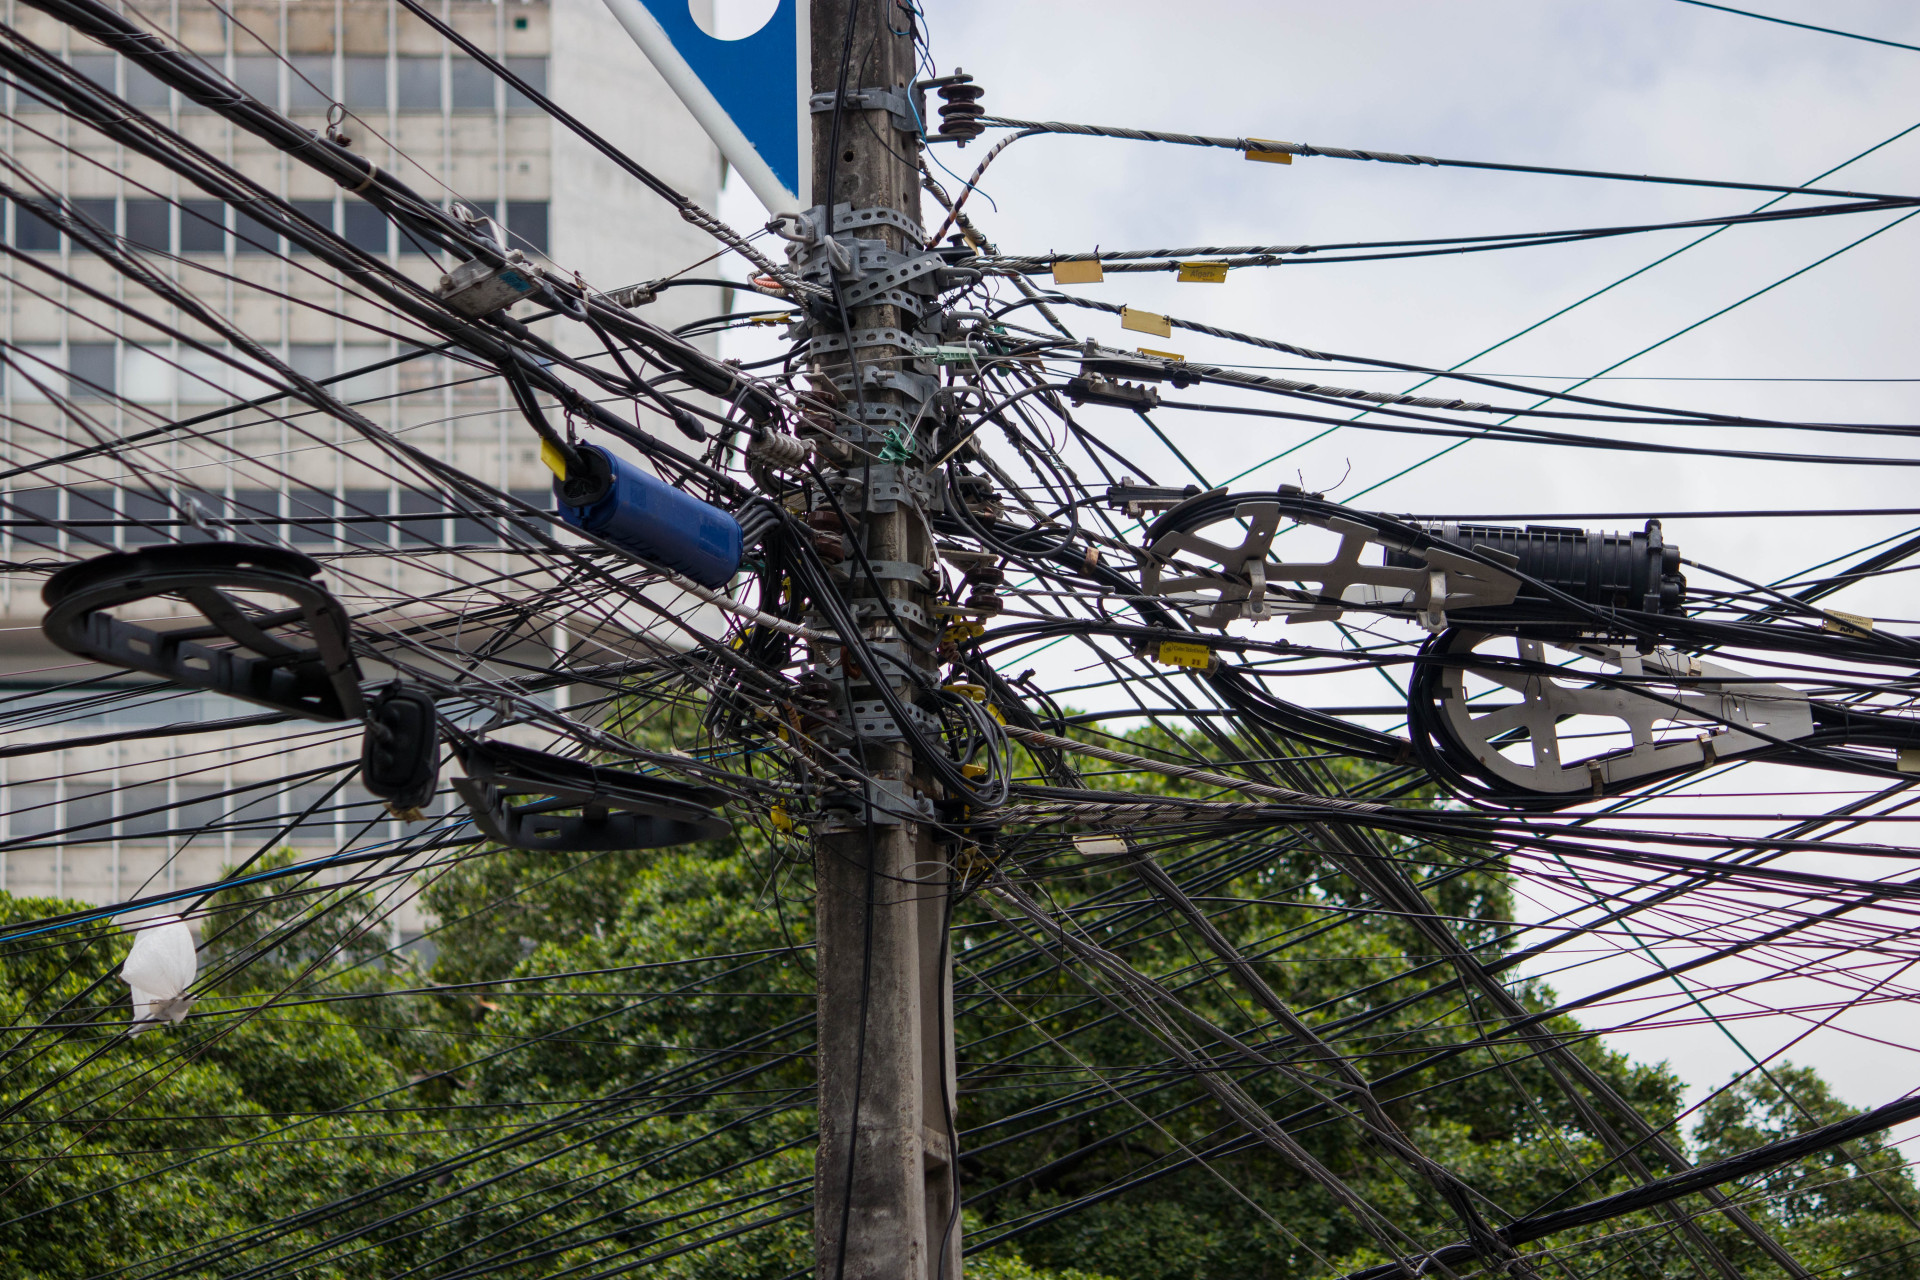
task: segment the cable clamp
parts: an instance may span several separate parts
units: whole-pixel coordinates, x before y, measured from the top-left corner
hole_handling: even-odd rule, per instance
[[[508,253],[504,264],[496,268],[479,259],[472,259],[461,263],[442,276],[435,291],[440,300],[451,309],[471,318],[480,318],[510,306],[530,296],[535,289],[530,261],[516,249]]]
[[[895,89],[878,87],[847,90],[845,104],[848,109],[864,111],[886,110],[897,130],[917,137],[921,131],[906,92]],[[834,111],[838,94],[834,90],[812,95],[808,102],[812,113],[821,114]]]
[[[849,708],[851,725],[862,740],[903,740],[905,736],[884,700],[852,702]],[[940,724],[936,717],[909,702],[904,702],[903,706],[907,713],[907,719],[925,735],[936,736],[940,731]]]
[[[899,826],[909,822],[933,822],[936,816],[931,800],[912,789],[906,781],[878,775],[866,781],[859,792],[848,792],[839,805],[829,809],[826,818],[815,830],[859,830],[868,823],[879,826]]]

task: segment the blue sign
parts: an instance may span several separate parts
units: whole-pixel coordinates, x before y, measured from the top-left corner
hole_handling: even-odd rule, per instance
[[[810,164],[809,91],[810,87],[808,0],[779,0],[773,16],[758,30],[739,40],[724,40],[708,34],[693,20],[687,0],[605,0],[606,4],[715,143],[728,162],[772,213],[805,208]]]

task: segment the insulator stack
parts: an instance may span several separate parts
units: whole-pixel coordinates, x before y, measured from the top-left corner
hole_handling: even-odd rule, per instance
[[[985,131],[980,119],[985,113],[979,102],[984,93],[983,88],[972,82],[971,76],[956,72],[953,82],[939,88],[938,93],[942,100],[940,111],[941,134],[962,143],[978,137]]]

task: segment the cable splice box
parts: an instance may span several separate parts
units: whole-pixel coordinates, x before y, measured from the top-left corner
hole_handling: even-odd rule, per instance
[[[710,588],[722,588],[739,569],[743,542],[741,526],[729,513],[685,493],[653,475],[593,444],[576,445],[586,469],[583,475],[571,475],[554,485],[560,517],[569,525],[606,540]]]
[[[1414,521],[1415,525],[1442,542],[1510,557],[1517,570],[1589,604],[1664,614],[1681,613],[1687,584],[1681,572],[1679,549],[1664,541],[1659,521],[1650,519],[1644,531],[1622,534],[1589,532],[1585,529],[1535,525],[1518,528],[1460,523]],[[1388,565],[1412,565],[1420,562],[1405,553],[1389,552]],[[1530,587],[1521,588],[1520,604],[1543,603]]]

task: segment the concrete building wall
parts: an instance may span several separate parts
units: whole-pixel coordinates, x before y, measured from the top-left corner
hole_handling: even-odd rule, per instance
[[[307,856],[396,838],[412,828],[384,819],[357,786],[339,792],[326,818],[281,831],[359,755],[359,729],[296,723],[47,751],[33,749],[126,727],[203,724],[259,711],[212,695],[160,690],[129,701],[132,679],[76,663],[41,636],[40,574],[0,571],[0,748],[27,751],[0,758],[0,890],[104,902],[207,882],[277,839]],[[352,113],[353,146],[416,187],[499,220],[526,249],[604,289],[667,276],[706,256],[712,247],[669,206],[579,138],[527,106],[391,0],[242,0],[231,23],[199,0],[173,0],[129,9],[301,123],[322,130],[334,101]],[[389,463],[335,426],[265,415],[69,467],[34,465],[86,436],[121,438],[249,394],[245,381],[165,334],[164,325],[211,337],[90,255],[62,243],[33,254],[75,278],[71,286],[14,263],[0,275],[0,336],[44,361],[42,382],[57,395],[77,390],[65,377],[103,371],[130,406],[108,399],[76,401],[92,421],[82,428],[16,371],[0,387],[1,440],[10,468],[36,467],[4,484],[0,563],[53,563],[141,541],[139,530],[109,529],[103,542],[32,526],[36,514],[72,527],[96,497],[113,517],[132,516],[153,482],[214,493],[226,516],[297,516],[319,502],[328,519],[399,513],[410,499]],[[23,168],[129,237],[163,224],[169,274],[297,368],[334,374],[402,353],[405,328],[310,260],[249,251],[240,224],[223,233],[193,216],[203,198],[160,165],[130,156],[56,113],[14,100],[0,124],[0,144]],[[719,156],[598,0],[442,0],[440,16],[682,192],[710,208],[718,197]],[[378,423],[502,488],[544,496],[550,478],[497,379],[462,383],[459,368],[433,357],[345,384]],[[349,236],[368,233],[352,198],[309,169],[162,88],[36,11],[7,0],[7,20],[25,34]],[[472,574],[476,557],[384,557],[348,524],[272,528],[304,551],[362,551],[329,579],[349,606],[442,593]],[[671,326],[720,311],[715,289],[668,290],[647,317]],[[431,285],[440,269],[382,226],[380,250],[404,271]],[[20,247],[37,233],[15,208],[3,230]],[[164,835],[217,814],[221,831]],[[98,680],[95,709],[73,685]],[[402,535],[383,526],[374,534],[398,551]],[[161,323],[148,325],[115,309],[116,301]],[[435,527],[453,541],[462,531],[450,517]]]

